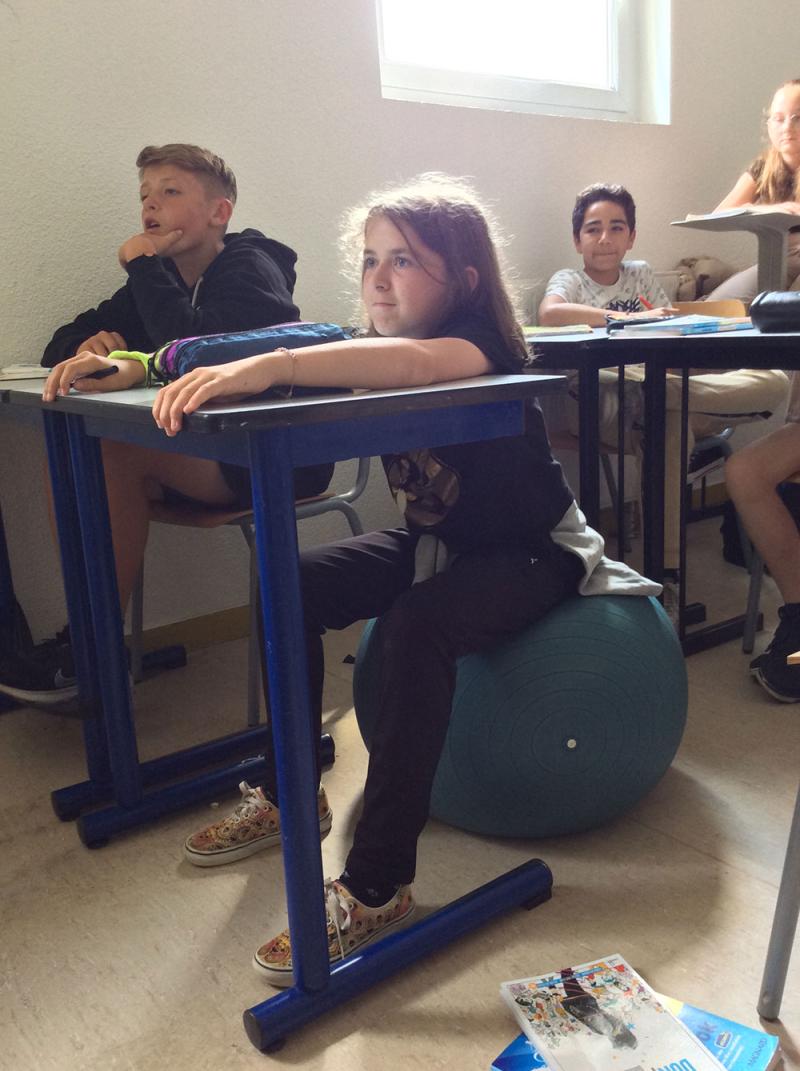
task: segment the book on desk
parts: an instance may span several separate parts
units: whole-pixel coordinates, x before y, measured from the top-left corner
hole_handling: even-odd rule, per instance
[[[609,336],[629,338],[634,337],[675,337],[753,329],[751,320],[748,316],[734,317],[725,317],[697,314],[688,314],[682,316],[666,317],[648,322],[634,322],[622,320],[610,322],[607,329]]]
[[[541,325],[525,325],[522,329],[526,341],[532,340],[542,337],[551,336],[581,334],[591,334],[593,329],[589,324],[572,324],[570,325],[547,326]]]
[[[17,363],[0,367],[0,381],[7,380],[42,379],[47,378],[52,370],[38,365],[21,363]]]

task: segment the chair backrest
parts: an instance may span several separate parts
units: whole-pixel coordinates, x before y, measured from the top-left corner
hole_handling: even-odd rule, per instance
[[[746,309],[744,303],[738,299],[723,299],[711,301],[693,301],[673,302],[674,307],[683,315],[698,314],[727,317],[746,316]]]

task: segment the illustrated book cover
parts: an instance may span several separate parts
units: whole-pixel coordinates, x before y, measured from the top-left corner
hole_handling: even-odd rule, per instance
[[[695,1035],[717,1058],[728,1071],[773,1071],[781,1062],[781,1051],[778,1037],[757,1028],[750,1027],[703,1010],[673,998],[657,995],[666,1008],[688,1027]]]
[[[678,1068],[682,1071],[719,1071],[724,1065],[697,1039],[688,1026],[669,1012],[653,991],[618,953],[594,961],[537,977],[519,979],[502,983],[499,990],[527,1036],[553,1071],[664,1071],[669,1068]]]
[[[658,998],[670,1012],[689,1027],[695,1035],[728,1071],[774,1071],[781,1063],[781,1052],[778,1037],[700,1009],[676,999],[657,994]],[[547,1068],[546,1062],[531,1040],[524,1033],[518,1035],[493,1061],[490,1071],[540,1071]]]

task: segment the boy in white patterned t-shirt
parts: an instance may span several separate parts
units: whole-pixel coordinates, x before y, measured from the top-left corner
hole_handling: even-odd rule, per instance
[[[630,193],[621,185],[593,184],[577,195],[572,217],[574,249],[583,257],[583,269],[561,269],[549,279],[539,310],[539,324],[549,326],[583,323],[602,328],[609,318],[633,318],[666,314],[674,311],[647,261],[622,259],[634,244],[636,233],[636,206]],[[779,371],[743,369],[725,373],[689,375],[689,455],[696,439],[714,434],[733,424],[766,420],[787,395],[788,379]],[[683,479],[679,470],[681,376],[668,374],[665,446],[665,605],[671,606],[677,586],[679,555],[680,498]],[[642,444],[642,401],[640,384],[644,377],[644,365],[630,365],[625,367],[626,393],[625,451],[640,456]],[[608,448],[616,449],[618,400],[616,372],[609,369],[600,372],[600,440]],[[566,411],[571,433],[578,432],[577,385],[571,377]]]

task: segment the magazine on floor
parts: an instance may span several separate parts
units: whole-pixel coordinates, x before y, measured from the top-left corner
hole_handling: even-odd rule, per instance
[[[781,1052],[778,1037],[700,1009],[676,999],[656,994],[663,1005],[690,1028],[695,1035],[729,1071],[774,1071],[781,1064]],[[492,1062],[490,1071],[540,1071],[547,1068],[547,1063],[532,1041],[523,1033],[518,1035]]]
[[[618,953],[536,977],[518,979],[502,983],[499,990],[527,1036],[553,1071],[660,1071],[672,1067],[685,1071],[720,1071],[724,1066],[698,1039],[685,1023],[672,1014],[644,981]]]

